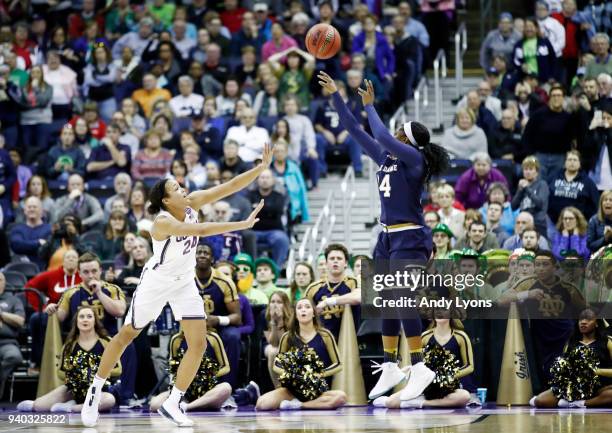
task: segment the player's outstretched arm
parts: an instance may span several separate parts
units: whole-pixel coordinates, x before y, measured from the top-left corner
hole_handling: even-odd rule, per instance
[[[382,157],[383,149],[370,135],[363,130],[358,122],[348,108],[340,95],[334,81],[329,75],[320,70],[317,77],[320,85],[332,95],[333,105],[339,116],[341,125],[345,128],[352,138],[356,140],[370,158],[379,163]]]
[[[190,206],[194,209],[198,210],[207,203],[213,203],[235,193],[245,188],[257,178],[261,172],[270,166],[273,154],[273,148],[269,143],[265,143],[264,150],[262,156],[262,162],[253,168],[235,177],[231,180],[223,184],[204,190],[195,191],[189,194]]]
[[[416,162],[422,161],[422,157],[420,153],[417,149],[398,140],[390,133],[382,121],[373,105],[375,99],[374,86],[370,80],[364,80],[366,89],[359,88],[358,93],[362,98],[362,102],[368,116],[368,121],[373,135],[383,148],[406,163],[413,164]]]
[[[190,224],[178,221],[174,219],[163,216],[156,218],[152,231],[152,236],[155,240],[162,241],[171,236],[196,236],[205,237],[235,231],[250,229],[259,221],[258,214],[262,210],[264,203],[263,198],[246,220],[237,222],[217,223],[206,223]]]

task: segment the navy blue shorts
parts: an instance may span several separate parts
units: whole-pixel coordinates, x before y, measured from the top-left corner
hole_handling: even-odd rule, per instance
[[[398,259],[423,261],[425,263],[429,260],[433,249],[433,245],[431,229],[426,226],[416,229],[412,229],[389,233],[383,231],[379,234],[374,253],[374,260],[389,260]]]

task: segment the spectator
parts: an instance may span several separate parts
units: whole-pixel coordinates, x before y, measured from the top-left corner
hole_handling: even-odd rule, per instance
[[[150,219],[145,206],[147,199],[147,194],[144,188],[138,186],[134,186],[131,193],[130,198],[130,211],[128,212],[128,216],[133,223],[139,223],[140,221]]]
[[[113,46],[112,53],[113,58],[119,58],[124,47],[128,46],[131,47],[137,57],[141,57],[146,48],[152,41],[154,37],[153,28],[154,23],[152,18],[148,17],[142,17],[138,23],[137,31],[132,31],[123,35],[117,40]]]
[[[465,232],[463,227],[465,219],[465,212],[454,207],[453,203],[455,200],[455,191],[451,185],[447,184],[442,184],[436,191],[437,203],[439,206],[437,213],[439,215],[439,219],[430,223],[435,227],[439,223],[446,225],[455,236],[457,238],[463,237]]]
[[[274,261],[267,257],[260,257],[254,263],[256,274],[255,278],[257,283],[257,288],[266,295],[269,299],[275,291],[282,290],[283,289],[278,289],[275,284],[277,279],[278,279],[279,273],[278,267]]]
[[[252,258],[249,254],[243,253],[235,255],[234,263],[237,267],[237,275],[238,281],[237,285],[240,293],[246,297],[251,305],[267,305],[268,301],[267,296],[261,291],[253,287],[254,271],[254,266]]]
[[[230,139],[236,141],[239,145],[239,150],[238,155],[244,162],[251,163],[260,156],[265,144],[269,142],[270,138],[266,129],[256,126],[256,117],[253,109],[249,108],[244,110],[241,119],[241,125],[229,128],[226,137],[226,141]]]
[[[603,191],[600,197],[598,211],[589,219],[587,233],[587,245],[589,249],[593,253],[599,250],[599,249],[612,243],[612,191]]]
[[[115,194],[109,197],[106,201],[104,205],[104,211],[106,215],[110,214],[113,203],[116,199],[120,199],[124,201],[124,203],[128,203],[131,189],[132,185],[132,180],[129,174],[121,172],[114,176],[113,182],[113,186]]]
[[[560,22],[550,16],[550,12],[549,5],[543,0],[537,0],[535,7],[535,13],[542,37],[547,38],[553,48],[557,58],[561,58],[565,47],[566,38],[565,37],[565,29]]]
[[[293,275],[291,279],[288,291],[290,304],[293,304],[303,298],[309,285],[315,281],[315,274],[311,265],[306,262],[298,262],[295,266]],[[273,294],[270,301],[272,301]]]
[[[299,101],[299,106],[306,110],[308,109],[311,96],[309,88],[309,83],[315,67],[315,58],[308,53],[296,47],[293,47],[280,53],[274,54],[268,58],[268,63],[272,69],[273,73],[280,79],[280,83],[278,95],[279,99],[283,101],[287,94],[293,94],[297,96]],[[281,66],[281,60],[284,56],[285,60],[285,66]]]
[[[576,126],[575,117],[563,108],[565,92],[561,85],[553,85],[549,93],[550,99],[548,106],[532,114],[525,128],[523,139],[524,151],[528,154],[535,154],[541,165],[541,174],[543,178],[548,179],[558,170],[562,168],[565,153],[571,149],[576,136]]]
[[[583,30],[588,24],[587,20],[584,15],[577,12],[576,0],[562,0],[562,11],[553,13],[552,12],[551,17],[557,20],[563,26],[565,33],[565,45],[562,54],[562,61],[561,82],[567,88],[569,88],[572,80],[576,73],[578,67],[581,44],[583,36]]]
[[[38,175],[33,175],[28,181],[26,187],[26,193],[25,198],[20,201],[16,220],[18,222],[24,222],[25,218],[24,214],[25,208],[25,200],[30,197],[36,197],[41,200],[43,213],[42,215],[44,221],[50,221],[50,217],[54,206],[54,201],[51,197],[45,178]]]
[[[352,53],[364,53],[366,56],[366,64],[373,64],[379,79],[388,86],[391,82],[395,69],[396,60],[391,47],[382,33],[376,30],[377,20],[374,15],[369,15],[364,19],[363,31],[354,38],[352,44]]]
[[[247,13],[247,10],[241,7],[238,0],[224,0],[223,3],[224,7],[224,11],[220,13],[220,17],[222,22],[225,27],[233,34],[237,33],[239,31],[242,19],[244,14]]]
[[[302,174],[297,164],[288,158],[288,142],[276,142],[274,146],[274,160],[271,167],[274,173],[284,184],[284,188],[287,194],[289,201],[289,225],[300,223],[305,223],[310,220],[306,185]]]
[[[567,256],[571,254],[576,255],[584,259],[585,261],[589,259],[590,253],[587,244],[587,222],[583,214],[576,208],[570,206],[563,209],[560,214],[559,219],[557,222],[552,244],[552,252],[558,260],[563,260]]]
[[[436,250],[435,254],[434,259],[443,260],[447,260],[452,258],[451,253],[453,240],[455,237],[453,233],[446,224],[438,223],[432,229],[432,239]]]
[[[68,16],[68,33],[71,39],[76,39],[84,34],[86,24],[93,21],[99,25],[101,29],[104,29],[104,15],[96,13],[96,2],[93,0],[82,0],[82,8],[79,12],[73,13]]]
[[[27,292],[26,295],[28,301],[29,307],[36,311],[30,318],[29,325],[29,329],[32,336],[32,360],[35,366],[39,366],[42,356],[44,337],[44,331],[47,325],[47,314],[42,313],[47,311],[47,306],[51,306],[52,309],[56,307],[63,293],[73,287],[81,283],[81,278],[78,272],[78,251],[71,249],[64,254],[62,266],[42,272],[27,281],[25,287],[38,290],[42,295],[48,299],[46,305],[41,310],[36,297],[33,293]]]
[[[18,199],[24,198],[26,193],[26,187],[29,180],[32,176],[32,170],[27,166],[22,164],[21,154],[18,149],[12,149],[8,152],[13,165],[16,170],[16,182],[13,186],[14,190],[17,189],[18,191],[17,197],[15,197],[15,191],[13,191],[13,200],[14,204]]]
[[[199,145],[202,152],[200,156],[200,162],[204,162],[209,158],[217,160],[222,156],[223,137],[223,133],[215,124],[215,119],[210,115],[201,110],[191,113],[191,124],[190,131],[196,143]]]
[[[172,42],[181,55],[181,61],[185,61],[188,60],[191,51],[196,45],[195,36],[189,36],[188,25],[185,20],[177,16],[175,16],[171,31],[173,35]]]
[[[178,137],[172,132],[172,114],[170,110],[162,109],[152,116],[150,124],[151,126],[151,130],[155,131],[161,137],[162,143],[162,147],[171,151],[174,155],[178,151],[180,154],[180,142]],[[163,102],[157,102],[161,105]]]
[[[431,229],[432,229],[438,224],[441,222],[441,218],[437,211],[433,210],[429,210],[429,211],[424,212],[424,219],[425,225],[426,225]]]
[[[114,85],[117,80],[120,73],[115,64],[112,60],[111,53],[108,47],[102,43],[98,43],[93,47],[91,63],[87,65],[84,71],[83,94],[87,99],[97,102],[100,115],[104,121],[108,123],[117,108],[114,93]]]
[[[10,69],[6,55],[4,59],[5,64],[0,65],[0,121],[2,125],[2,134],[5,139],[7,148],[15,148],[18,146],[19,130],[19,106],[9,95],[9,89],[13,86],[10,74]],[[10,53],[9,56],[15,57],[14,53]]]
[[[605,101],[602,105],[600,115],[593,117],[587,133],[583,154],[585,165],[585,169],[596,184],[599,190],[603,191],[612,189],[612,165],[610,161],[612,154],[609,149],[612,144],[612,102]]]
[[[193,81],[188,75],[183,75],[178,80],[179,95],[175,96],[169,101],[170,107],[175,117],[180,118],[189,117],[194,112],[202,109],[204,101],[204,96],[193,93],[194,85]]]
[[[492,162],[487,153],[477,153],[472,157],[473,167],[469,169],[460,176],[455,186],[455,191],[457,199],[461,202],[466,209],[471,208],[480,208],[486,200],[486,192],[492,182],[502,182],[507,188],[508,182],[502,173],[491,166]]]
[[[131,174],[133,179],[159,178],[164,177],[170,168],[173,157],[171,153],[166,149],[162,148],[162,139],[156,131],[152,130],[145,134],[143,138],[144,144],[144,149],[138,151],[132,163]]]
[[[208,30],[211,43],[210,45],[215,44],[218,51],[219,55],[228,56],[230,55],[231,35],[227,29],[223,25],[220,18],[216,12],[207,13],[206,23],[206,27]],[[207,51],[207,60],[210,55],[210,51]]]
[[[26,70],[30,70],[35,62],[36,52],[38,48],[37,44],[29,38],[28,25],[25,21],[18,21],[13,27],[13,43],[12,50],[17,56],[17,60],[20,69]]]
[[[265,311],[266,328],[264,332],[265,343],[264,344],[263,352],[266,357],[270,378],[275,388],[279,388],[280,384],[278,376],[273,370],[274,361],[278,352],[280,339],[283,334],[288,331],[290,322],[292,315],[291,302],[285,291],[277,290],[271,294],[269,302]],[[301,266],[296,264],[296,271],[298,266]]]
[[[205,73],[201,81],[204,95],[218,95],[223,88],[222,82],[224,83],[230,71],[225,61],[221,57],[221,50],[218,44],[210,43],[206,51],[207,57],[204,66]]]
[[[47,56],[47,63],[42,67],[46,82],[53,88],[53,95],[51,101],[51,107],[53,115],[54,122],[68,122],[72,116],[72,102],[74,98],[78,97],[77,82],[77,73],[69,67],[62,64],[59,52],[55,51],[48,51]]]
[[[298,44],[299,48],[305,50],[305,37],[309,28],[310,18],[304,12],[299,12],[291,16],[290,25],[290,35]]]
[[[605,73],[612,76],[612,57],[609,52],[610,48],[610,39],[607,33],[598,33],[591,38],[591,49],[595,56],[595,57],[591,62],[586,65],[585,77],[590,78],[598,78],[600,74]]]
[[[133,92],[132,99],[139,104],[147,118],[150,118],[153,113],[153,105],[159,100],[169,101],[171,98],[171,94],[168,90],[159,88],[157,86],[157,78],[151,72],[144,75],[142,82],[142,88]]]
[[[140,280],[141,275],[147,262],[152,255],[151,248],[148,241],[141,237],[136,237],[132,234],[130,235],[134,238],[132,247],[129,254],[130,258],[127,266],[121,269],[116,269],[120,272],[116,279],[116,283],[124,292],[127,296],[132,297],[135,290]],[[127,233],[123,240],[127,239]]]
[[[93,137],[90,131],[86,120],[82,117],[78,117],[73,123],[74,124],[73,129],[75,137],[75,147],[81,150],[86,160],[91,154],[92,149],[99,145],[99,141],[97,138]],[[106,128],[104,125],[104,132]],[[70,126],[72,123],[69,123]]]
[[[271,39],[262,46],[262,61],[266,61],[273,55],[287,50],[293,47],[298,47],[297,42],[292,37],[285,34],[283,27],[280,23],[274,23],[271,28]]]
[[[257,92],[254,102],[253,107],[258,117],[277,117],[280,113],[280,105],[278,97],[279,83],[278,79],[272,75],[264,81],[264,89]]]
[[[572,150],[566,153],[565,164],[565,169],[559,171],[553,176],[549,182],[550,193],[548,211],[548,215],[551,221],[558,221],[562,210],[563,209],[571,206],[576,208],[588,219],[596,213],[599,199],[599,193],[595,184],[581,168],[580,155],[577,150]]]
[[[162,40],[157,46],[156,55],[152,61],[151,67],[151,71],[158,79],[158,87],[174,90],[177,78],[181,75],[181,55],[174,44],[170,40]],[[170,39],[170,36],[168,32],[168,39]]]
[[[61,60],[61,64],[67,66],[75,72],[81,67],[82,69],[81,60],[74,51],[73,47],[69,42],[67,38],[65,29],[61,25],[57,25],[51,29],[48,41],[45,48],[45,52],[48,60],[48,56],[50,52],[55,51],[59,54]]]
[[[547,235],[546,213],[548,208],[549,196],[549,189],[547,181],[540,177],[540,161],[534,156],[529,156],[523,160],[522,165],[523,178],[519,180],[517,192],[512,200],[512,209],[524,212],[528,212],[533,216],[535,228],[540,235],[545,236]]]
[[[505,241],[502,247],[505,250],[513,251],[519,248],[524,247],[522,237],[523,232],[528,229],[535,229],[533,215],[525,211],[521,211],[517,216],[515,221],[514,234]],[[550,247],[546,238],[542,235],[538,237],[538,250],[550,250]]]
[[[144,118],[138,114],[136,102],[130,98],[126,98],[122,100],[121,107],[121,111],[129,128],[130,132],[134,135],[139,139],[144,135],[146,128],[146,122]]]
[[[14,253],[27,256],[30,261],[37,264],[40,269],[44,269],[46,265],[38,254],[39,248],[46,243],[51,235],[51,225],[43,222],[42,215],[42,204],[39,198],[32,196],[25,200],[24,205],[25,222],[17,225],[12,228],[10,234],[10,242],[11,248]]]
[[[442,138],[441,145],[448,150],[452,157],[462,159],[472,159],[477,153],[487,153],[487,137],[482,129],[475,125],[475,116],[473,111],[469,109],[459,109],[456,114],[456,121],[454,126],[450,129],[446,129]]]
[[[134,12],[131,7],[129,0],[118,0],[109,10],[106,14],[104,25],[106,37],[112,41],[116,41],[122,35],[129,32],[132,28],[136,27],[135,16]]]
[[[196,45],[190,50],[189,57],[189,62],[196,62],[201,65],[201,64],[205,63],[207,57],[206,54],[206,49],[210,41],[210,36],[209,32],[206,28],[202,28],[197,31],[197,38]]]
[[[83,111],[83,117],[86,122],[87,126],[92,137],[98,140],[102,139],[105,135],[106,131],[106,122],[100,118],[98,110],[98,104],[94,101],[88,101],[84,104]],[[74,125],[79,117],[72,119],[70,123]]]
[[[67,186],[68,194],[57,199],[52,221],[56,222],[62,219],[71,212],[78,216],[84,229],[88,230],[95,226],[102,221],[104,217],[104,213],[98,200],[90,194],[83,192],[85,191],[83,178],[78,174],[73,174],[69,177]]]
[[[121,252],[123,245],[123,239],[129,228],[129,224],[127,216],[123,211],[112,211],[99,238],[94,247],[93,250],[97,252],[101,260],[106,261],[113,260]],[[112,274],[116,274],[111,266],[110,270]],[[107,276],[106,276],[106,280],[115,280]]]
[[[480,65],[483,69],[487,70],[493,66],[493,60],[495,56],[502,56],[510,63],[515,44],[523,37],[513,27],[513,19],[511,14],[505,11],[499,15],[498,28],[489,32],[481,45],[480,52]]]
[[[81,253],[82,248],[79,242],[79,237],[82,231],[82,227],[80,219],[75,215],[71,214],[67,214],[56,224],[53,225],[53,230],[51,238],[45,244],[40,247],[39,252],[40,257],[47,264],[47,269],[53,269],[62,266],[64,256],[68,250],[74,249]]]
[[[0,326],[0,367],[0,395],[4,395],[4,387],[8,378],[16,367],[21,363],[23,359],[17,339],[20,330],[23,326],[25,322],[25,313],[23,304],[17,297],[5,291],[6,287],[6,279],[3,273],[0,271],[0,322],[4,326]]]
[[[517,84],[515,88],[515,94],[517,101],[519,118],[522,129],[524,129],[529,120],[530,116],[542,107],[542,103],[529,84],[523,82]]]
[[[259,31],[258,26],[253,13],[247,10],[242,16],[240,29],[232,35],[231,48],[231,52],[232,56],[237,57],[241,56],[242,49],[248,46],[254,47],[257,53],[261,53],[262,47],[266,41],[263,33]]]
[[[125,145],[129,148],[130,152],[130,156],[135,156],[139,148],[140,144],[140,140],[137,135],[135,135],[126,121],[126,116],[120,111],[118,111],[113,114],[112,119],[112,123],[115,123],[119,129],[120,135],[118,141],[119,144]]]
[[[255,16],[255,20],[258,27],[258,31],[263,35],[265,41],[271,40],[272,36],[272,29],[273,21],[268,17],[269,11],[268,4],[264,2],[254,2],[252,9]],[[276,5],[278,10],[273,13],[278,16],[283,11]]]
[[[289,246],[289,239],[285,231],[282,219],[286,209],[286,198],[281,194],[274,190],[275,179],[273,173],[269,169],[263,171],[258,178],[257,182],[258,188],[250,192],[249,197],[252,204],[258,203],[264,198],[264,206],[259,215],[259,221],[253,228],[257,238],[257,243],[265,246],[271,248],[271,257],[279,266],[284,266],[287,257]]]
[[[612,98],[612,76],[606,73],[602,73],[597,76],[597,81],[599,88],[599,93],[600,99],[608,99]]]
[[[118,124],[111,124],[107,127],[107,131],[106,137],[102,139],[100,145],[93,149],[90,156],[86,167],[89,179],[103,181],[113,178],[120,173],[124,173],[129,171],[131,163],[131,149],[126,145],[120,143],[121,131]]]
[[[17,173],[9,154],[5,149],[0,148],[0,205],[5,225],[13,220],[12,199],[12,195],[15,183],[17,182]],[[0,227],[3,225],[0,222]]]
[[[24,161],[28,164],[32,163],[38,154],[46,150],[48,145],[50,126],[52,119],[51,101],[53,94],[53,88],[45,82],[43,70],[41,66],[35,65],[30,69],[30,75],[26,84],[20,87],[13,87],[9,88],[9,94],[21,106],[20,118],[20,122],[22,133],[22,144],[25,150]]]
[[[510,109],[505,109],[502,113],[501,122],[493,132],[492,138],[489,142],[488,153],[494,159],[505,159],[515,161],[515,155],[519,155],[521,148],[521,130],[514,111]]]
[[[497,240],[498,245],[502,245],[510,236],[501,224],[503,211],[503,204],[497,201],[492,201],[487,204],[486,211],[486,229],[488,233],[494,234]]]
[[[136,236],[133,232],[129,232],[125,234],[121,252],[115,256],[114,261],[114,268],[118,271],[120,276],[123,275],[123,269],[124,269],[131,264],[132,260],[131,252],[135,246],[136,240]]]
[[[540,82],[546,82],[554,77],[556,60],[555,51],[549,40],[538,36],[538,22],[533,18],[526,18],[525,25],[522,39],[517,42],[514,48],[512,56],[514,65],[519,71],[520,76],[524,76],[529,73],[536,74]]]
[[[503,231],[510,235],[513,233],[515,219],[518,213],[518,211],[513,210],[510,201],[510,193],[506,185],[500,182],[494,182],[487,188],[487,202],[480,209],[483,222],[488,223],[487,214],[488,203],[495,202],[502,205],[502,214],[500,218],[500,225]],[[500,245],[504,244],[500,241]]]
[[[493,59],[493,66],[486,71],[486,78],[492,89],[492,94],[502,100],[502,103],[506,103],[511,98],[515,88],[516,82],[518,78],[516,72],[508,69],[508,65],[513,63],[504,56],[496,55]]]
[[[539,240],[541,236],[535,229],[531,228],[526,228],[521,235],[522,248],[527,251],[536,252],[539,248]]]
[[[234,114],[234,111],[237,101],[242,99],[247,102],[250,107],[252,101],[250,95],[241,91],[239,82],[236,77],[231,76],[226,79],[223,86],[222,94],[217,96],[216,101],[217,110],[221,116],[230,116]]]
[[[74,129],[70,124],[66,124],[62,129],[60,135],[60,142],[51,148],[46,156],[42,161],[42,173],[51,180],[66,181],[70,175],[75,173],[84,176],[86,160],[84,155],[80,148],[75,146],[75,133]]]
[[[242,173],[248,170],[248,165],[240,158],[239,153],[239,145],[237,141],[232,139],[226,139],[226,140],[223,146],[223,156],[220,160],[220,171],[230,171],[233,175],[237,175]]]
[[[484,222],[474,221],[469,226],[465,237],[458,240],[455,246],[456,249],[460,250],[466,248],[470,248],[479,253],[492,249],[498,248],[499,244],[496,235],[487,231]]]
[[[356,177],[361,177],[363,174],[363,167],[361,159],[362,153],[359,145],[339,123],[339,117],[333,106],[333,101],[328,97],[330,96],[324,88],[323,94],[326,98],[324,104],[319,106],[315,116],[316,144],[316,149],[319,157],[319,161],[323,173],[327,173],[326,157],[328,153],[333,154],[349,154]],[[339,81],[337,83],[338,91],[345,102],[349,101],[346,92],[346,88],[343,82]],[[359,119],[360,112],[352,114]]]
[[[186,180],[194,185],[195,189],[201,189],[206,182],[206,171],[204,167],[200,162],[200,155],[201,153],[200,148],[195,142],[186,146],[183,151],[183,159],[186,169]]]
[[[423,48],[428,49],[430,42],[430,36],[426,28],[420,20],[413,18],[413,12],[411,3],[406,1],[401,1],[398,5],[398,15],[404,18],[405,25],[404,32],[406,35],[410,35],[416,38],[422,46]]]

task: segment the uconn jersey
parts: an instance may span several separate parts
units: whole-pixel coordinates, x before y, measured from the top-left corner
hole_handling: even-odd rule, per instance
[[[194,272],[196,262],[195,255],[199,237],[197,236],[171,236],[163,241],[158,241],[153,238],[153,255],[147,263],[146,268],[160,275],[168,277]],[[197,213],[192,208],[186,208],[184,222],[192,224],[198,223]],[[169,218],[175,219],[169,212],[161,211],[156,218],[163,215]]]

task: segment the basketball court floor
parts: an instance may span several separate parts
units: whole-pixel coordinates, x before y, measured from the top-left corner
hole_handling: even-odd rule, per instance
[[[456,410],[392,410],[369,407],[357,407],[345,408],[334,411],[292,411],[257,413],[252,410],[190,413],[196,424],[193,428],[176,428],[157,415],[135,411],[122,411],[121,413],[102,415],[97,428],[84,428],[80,423],[79,413],[67,416],[64,424],[33,424],[9,422],[8,417],[17,413],[9,411],[0,412],[0,432],[81,433],[146,433],[198,433],[202,432],[211,433],[267,432],[282,433],[322,433],[326,432],[367,433],[404,432],[451,433],[473,432],[478,433],[602,433],[612,431],[612,410],[603,409],[539,410],[527,408],[498,408],[492,407]]]

